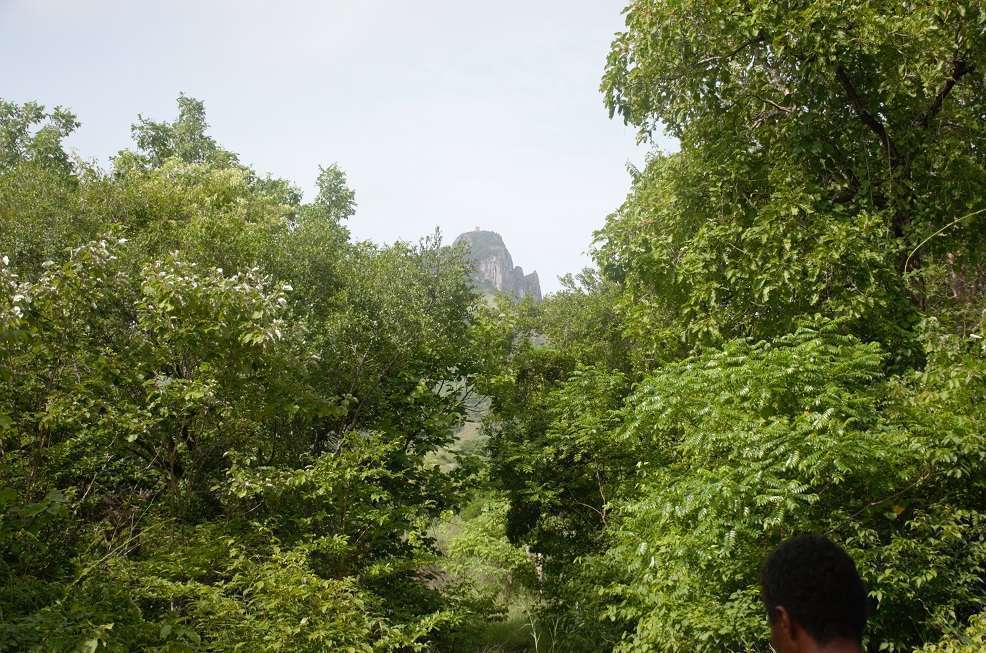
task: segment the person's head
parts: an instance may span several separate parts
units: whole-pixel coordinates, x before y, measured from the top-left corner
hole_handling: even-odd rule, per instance
[[[867,617],[867,593],[851,558],[838,546],[823,536],[807,535],[788,540],[775,549],[765,562],[761,576],[761,591],[771,628],[772,645],[780,653],[795,653],[838,643],[859,648]]]

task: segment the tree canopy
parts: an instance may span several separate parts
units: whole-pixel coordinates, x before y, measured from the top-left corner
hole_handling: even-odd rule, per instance
[[[595,235],[596,267],[535,309],[517,309],[500,326],[506,366],[485,389],[492,398],[490,455],[494,477],[509,499],[506,534],[545,558],[543,623],[553,624],[562,650],[671,651],[767,650],[767,626],[758,600],[758,568],[772,546],[797,533],[827,533],[856,559],[873,604],[866,650],[909,651],[940,638],[942,650],[975,650],[983,611],[984,476],[984,226],[986,218],[985,90],[986,8],[980,2],[714,2],[702,0],[638,0],[626,7],[626,29],[615,36],[603,74],[602,91],[609,110],[637,128],[644,142],[661,129],[679,138],[679,152],[654,152],[633,176],[629,196]]]
[[[976,0],[806,0],[792,1],[632,0],[605,62],[601,91],[609,111],[635,127],[644,142],[661,129],[679,138],[680,151],[653,152],[642,169],[631,169],[629,194],[595,234],[594,267],[562,279],[562,290],[539,301],[477,296],[467,253],[432,236],[385,246],[353,240],[346,224],[357,217],[356,195],[339,164],[319,167],[311,201],[291,181],[260,175],[209,136],[203,102],[181,94],[172,122],[137,117],[133,148],[119,152],[108,171],[65,152],[63,141],[79,124],[67,108],[0,103],[0,651],[615,651],[770,651],[769,630],[759,598],[758,569],[771,548],[796,534],[823,533],[850,552],[872,603],[863,648],[875,652],[972,653],[986,639],[986,86],[986,5]]]
[[[175,123],[141,121],[133,128],[138,150],[121,152],[108,173],[43,152],[54,136],[26,131],[43,120],[73,122],[62,109],[50,115],[37,105],[4,105],[2,132],[12,134],[0,180],[3,208],[0,325],[4,354],[0,398],[1,650],[403,650],[441,641],[458,616],[456,598],[420,583],[436,556],[429,525],[461,497],[466,475],[428,464],[428,455],[448,443],[465,407],[460,396],[439,389],[471,378],[479,368],[470,329],[473,294],[464,257],[435,238],[383,247],[351,241],[343,224],[356,205],[342,170],[333,165],[319,172],[319,195],[307,205],[286,181],[261,179],[207,136],[202,103],[182,95]]]

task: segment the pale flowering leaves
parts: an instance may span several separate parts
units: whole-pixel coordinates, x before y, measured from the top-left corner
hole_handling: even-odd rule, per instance
[[[220,338],[234,337],[242,344],[250,346],[262,346],[282,339],[289,319],[286,292],[291,289],[287,283],[277,288],[256,268],[226,276],[222,268],[200,269],[193,263],[181,260],[176,251],[162,261],[157,261],[145,267],[141,287],[143,297],[139,307],[145,327],[154,332],[192,333],[199,328]]]
[[[3,255],[0,259],[0,307],[0,336],[7,332],[16,328],[24,314],[27,306],[32,301],[27,284],[19,281],[16,274],[11,270],[9,256]]]
[[[287,331],[302,328],[291,321],[288,295],[293,289],[290,284],[275,284],[256,267],[229,275],[220,267],[206,268],[185,260],[176,251],[147,265],[136,275],[118,262],[120,250],[126,246],[128,239],[105,237],[74,248],[65,262],[46,261],[41,276],[31,283],[21,281],[13,271],[8,256],[0,256],[0,333],[9,333],[16,329],[34,300],[57,303],[72,313],[75,319],[87,320],[86,315],[96,316],[105,311],[108,303],[136,303],[136,326],[148,336],[166,341],[209,334],[214,341],[235,339],[240,345],[265,347],[284,338]]]

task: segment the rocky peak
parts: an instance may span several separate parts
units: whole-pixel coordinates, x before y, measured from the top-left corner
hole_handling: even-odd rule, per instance
[[[457,237],[454,244],[467,243],[475,270],[473,279],[479,289],[486,292],[499,291],[518,298],[531,297],[537,301],[541,299],[541,291],[537,272],[525,274],[522,267],[514,265],[510,254],[505,245],[501,236],[497,232],[481,230],[477,227],[474,231],[464,233]]]

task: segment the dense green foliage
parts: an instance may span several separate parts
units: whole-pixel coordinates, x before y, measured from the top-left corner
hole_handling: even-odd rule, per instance
[[[724,2],[709,0],[632,0],[606,63],[601,89],[608,107],[647,137],[660,128],[680,138],[680,152],[654,154],[632,176],[629,195],[595,236],[596,268],[563,279],[563,289],[540,302],[475,297],[466,256],[435,237],[384,247],[352,241],[344,223],[355,214],[355,196],[339,166],[320,168],[312,202],[287,181],[261,176],[208,136],[203,103],[180,95],[174,122],[137,119],[134,150],[121,151],[108,172],[67,156],[61,142],[79,123],[69,111],[0,101],[0,651],[669,651],[770,651],[757,583],[760,564],[772,547],[796,533],[825,533],[850,551],[869,590],[873,610],[864,642],[868,651],[972,652],[982,649],[986,629],[986,6],[977,0]],[[489,409],[469,456],[451,446],[471,404]]]
[[[986,203],[986,94],[981,70],[986,66],[986,8],[979,2],[758,2],[750,6],[701,0],[634,1],[627,10],[627,29],[613,44],[602,87],[609,107],[648,134],[659,123],[681,138],[681,153],[655,157],[637,179],[631,197],[605,229],[600,264],[606,272],[626,282],[637,322],[700,342],[745,335],[772,336],[792,330],[802,315],[815,313],[848,319],[855,334],[887,344],[893,357],[907,361],[917,355],[909,338],[921,311],[939,308],[938,301],[951,294],[969,300],[980,291],[974,280],[982,274],[983,217],[962,220],[919,248],[924,238]],[[980,317],[950,311],[968,330]]]
[[[474,299],[463,256],[434,239],[382,248],[350,241],[342,221],[353,213],[355,199],[337,166],[321,170],[318,196],[307,205],[287,182],[259,177],[206,136],[202,104],[182,96],[175,123],[140,122],[133,128],[138,151],[121,153],[108,174],[60,156],[58,141],[76,123],[69,113],[3,103],[4,165],[1,177],[0,335],[4,352],[0,396],[0,650],[401,650],[439,641],[459,615],[456,596],[429,589],[423,581],[436,556],[429,525],[460,498],[465,475],[427,464],[426,456],[447,443],[464,410],[460,396],[441,388],[472,377],[478,364],[469,327]]]
[[[874,603],[866,642],[869,649],[907,651],[942,638],[941,651],[975,646],[986,601],[986,280],[982,234],[986,233],[986,88],[986,7],[978,2],[714,2],[710,0],[638,0],[626,8],[627,28],[614,40],[601,87],[610,110],[640,129],[642,140],[662,127],[680,139],[680,152],[654,155],[633,175],[631,193],[596,236],[597,273],[587,272],[539,306],[516,308],[499,322],[503,370],[483,382],[492,399],[490,469],[510,500],[507,534],[544,558],[542,623],[561,623],[560,651],[769,651],[757,584],[759,565],[773,546],[795,533],[823,532],[845,546],[857,561]]]

